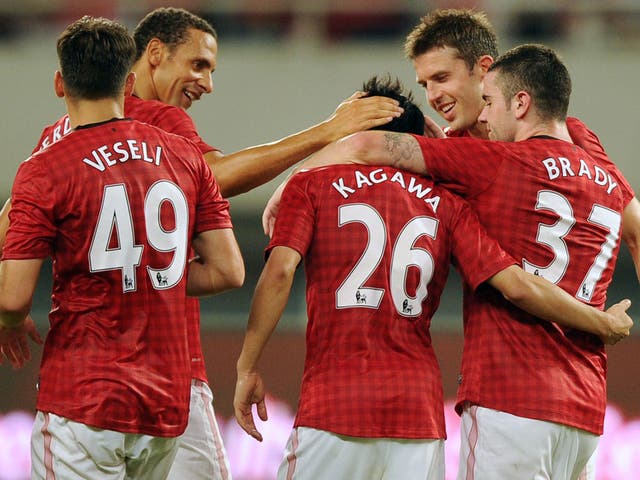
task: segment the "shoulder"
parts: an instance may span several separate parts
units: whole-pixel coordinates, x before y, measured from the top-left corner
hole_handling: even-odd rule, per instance
[[[158,121],[163,121],[168,124],[172,121],[178,120],[193,123],[191,118],[186,111],[181,108],[155,100],[146,100],[132,95],[125,97],[125,115],[138,120],[154,124]]]

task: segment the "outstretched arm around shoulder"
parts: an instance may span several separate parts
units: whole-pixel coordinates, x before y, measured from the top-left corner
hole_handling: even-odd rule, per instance
[[[328,145],[320,150],[293,170],[292,174],[307,169],[336,164],[357,164],[389,166],[420,174],[426,174],[427,172],[420,146],[416,138],[409,134],[375,130],[355,133]],[[268,201],[262,216],[263,229],[266,235],[271,236],[282,193],[288,179],[286,179],[275,191]]]
[[[345,164],[350,163],[383,166],[390,166],[419,174],[426,174],[427,172],[420,146],[417,139],[411,134],[375,130],[355,133],[329,145],[319,151],[298,167],[294,172],[305,169],[335,164]]]
[[[361,98],[366,94],[358,91],[342,102],[328,119],[307,129],[273,142],[247,148],[225,156],[219,152],[209,152],[205,157],[213,171],[221,190],[222,195],[226,198],[246,192],[273,179],[288,168],[330,143],[352,133],[372,128],[387,123],[403,112],[397,101],[387,97],[376,96]]]

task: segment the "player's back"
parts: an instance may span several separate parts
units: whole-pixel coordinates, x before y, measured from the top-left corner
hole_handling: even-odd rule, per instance
[[[427,179],[390,168],[340,165],[298,174],[290,180],[284,193],[270,248],[277,245],[285,245],[300,251],[304,257],[307,286],[307,354],[297,424],[355,436],[417,438],[444,438],[441,380],[429,333],[431,318],[438,305],[458,238],[454,239],[454,231],[462,237],[466,231],[462,221],[465,204]],[[483,262],[478,256],[467,259],[471,268]]]
[[[217,149],[202,140],[198,133],[194,123],[191,118],[183,109],[170,105],[165,104],[159,101],[142,99],[134,95],[125,96],[125,117],[152,125],[170,133],[181,136],[193,142],[203,154]],[[199,323],[200,319],[199,300],[195,298],[187,298],[186,315],[194,327],[189,328],[189,340],[191,356],[192,373],[193,377],[206,382],[207,376],[201,344]],[[33,152],[34,153],[50,146],[71,132],[68,115],[65,114],[54,123],[44,128]]]
[[[619,174],[612,165],[603,163],[572,144],[547,137],[533,138],[519,142],[475,142],[471,140],[455,139],[439,152],[441,157],[434,171],[441,178],[447,168],[445,184],[464,195],[474,208],[487,230],[528,271],[552,281],[577,298],[598,307],[603,307],[617,257],[624,197],[615,179]],[[603,344],[597,337],[577,331],[566,331],[551,323],[536,320],[508,303],[496,292],[488,290],[482,294],[473,294],[467,290],[465,294],[465,351],[459,399],[519,415],[558,422],[601,433],[606,397],[606,357]],[[467,163],[458,161],[455,172],[445,165],[456,156],[469,159]]]
[[[132,120],[113,120],[76,130],[31,158],[21,166],[23,175],[34,190],[21,193],[14,197],[11,222],[19,227],[21,215],[33,215],[51,244],[49,253],[54,257],[54,287],[49,331],[42,364],[38,408],[102,428],[164,436],[180,434],[186,425],[188,405],[190,369],[184,316],[186,296],[186,267],[190,243],[203,199],[213,198],[216,189],[209,170],[194,145],[180,137],[168,134],[159,129]],[[38,195],[36,189],[48,192],[34,212],[23,212],[20,206]]]
[[[217,149],[205,143],[199,135],[191,117],[183,109],[154,100],[145,100],[133,95],[125,96],[125,117],[152,125],[170,133],[184,137],[190,140],[204,153]],[[32,153],[36,152],[53,144],[72,131],[68,115],[65,114],[54,123],[45,127]]]
[[[557,284],[576,298],[599,308],[604,307],[619,249],[623,196],[610,166],[593,159],[582,150],[566,142],[547,138],[534,138],[505,146],[512,153],[511,162],[504,162],[495,183],[471,202],[477,210],[484,225],[521,264],[524,269]],[[513,364],[525,367],[505,374],[522,376],[528,380],[504,394],[501,403],[526,410],[533,402],[546,420],[557,421],[601,434],[606,403],[606,355],[602,342],[595,336],[575,331],[566,331],[546,322],[532,322],[531,318],[499,299],[496,303],[510,309],[517,322],[508,320],[495,323],[504,335],[497,342],[511,345],[501,352],[500,364],[514,360]],[[465,306],[474,310],[479,306],[475,303]],[[494,319],[503,317],[490,315]]]

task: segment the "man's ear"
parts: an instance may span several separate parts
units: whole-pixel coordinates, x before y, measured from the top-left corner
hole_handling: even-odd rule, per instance
[[[477,64],[481,71],[483,75],[486,74],[490,66],[494,63],[494,58],[489,55],[483,55],[477,62]]]
[[[65,96],[63,79],[60,71],[56,70],[54,74],[54,91],[57,97],[62,98]]]
[[[512,100],[514,104],[513,106],[515,115],[517,119],[521,119],[525,116],[531,107],[531,98],[528,92],[524,91],[520,91],[515,94]]]
[[[166,46],[159,38],[154,38],[149,41],[145,50],[146,55],[149,63],[154,67],[158,66],[162,60],[165,50]]]
[[[126,80],[125,81],[125,87],[124,92],[125,96],[130,96],[134,91],[136,76],[135,72],[130,72],[127,76]]]

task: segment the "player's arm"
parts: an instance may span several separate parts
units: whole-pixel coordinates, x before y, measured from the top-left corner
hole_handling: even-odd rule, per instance
[[[414,173],[424,175],[428,173],[420,145],[415,137],[410,134],[377,130],[373,131],[358,132],[335,142],[320,150],[296,169],[295,172],[305,168],[311,168],[335,164],[362,164],[378,166],[390,166]]]
[[[343,138],[324,147],[293,170],[292,174],[307,169],[336,164],[359,164],[385,166],[392,166],[399,169],[423,175],[427,174],[424,158],[418,141],[410,134],[374,130],[356,133]],[[263,212],[262,219],[264,233],[270,236],[274,225],[282,193],[288,179],[285,179],[274,192],[268,201]]]
[[[599,336],[605,344],[613,344],[629,335],[629,331],[633,324],[633,320],[625,313],[631,304],[630,300],[626,299],[611,307],[606,311],[599,310],[579,301],[557,286],[541,277],[527,273],[518,266],[512,265],[493,276],[488,280],[489,284],[499,290],[505,298],[520,308],[541,319],[556,323],[564,327],[585,331]]]
[[[634,264],[638,279],[640,282],[640,203],[636,197],[634,197],[625,208],[623,212],[622,234],[622,238],[629,250]]]
[[[350,134],[387,123],[402,113],[397,101],[386,97],[362,97],[362,92],[357,92],[342,102],[328,119],[310,128],[273,142],[248,148],[228,155],[215,151],[205,154],[205,158],[213,171],[224,198],[228,198],[248,191],[273,179],[288,168],[330,143]]]
[[[266,344],[277,324],[287,303],[295,273],[296,268],[301,259],[301,255],[296,251],[286,246],[277,246],[272,250],[256,286],[250,312],[242,350],[237,362],[237,380],[233,404],[237,422],[246,432],[258,441],[262,441],[262,436],[256,428],[252,411],[252,404],[257,404],[257,413],[262,420],[267,420],[268,416],[264,399],[265,395],[263,383],[257,368],[258,361]]]
[[[0,326],[5,327],[16,327],[24,322],[31,308],[32,300],[43,259],[13,260],[0,261]]]
[[[198,256],[189,264],[187,284],[187,294],[193,296],[213,295],[231,289],[241,287],[244,281],[245,272],[243,259],[232,228],[224,228],[201,232],[193,239],[192,246]]]
[[[0,254],[4,245],[9,225],[9,213],[11,206],[11,202],[10,197],[5,203],[0,213]]]
[[[27,337],[31,338],[35,343],[43,343],[29,314],[38,277],[43,261],[42,259],[29,259],[27,260],[6,260],[0,263],[0,364],[7,360],[16,368],[23,366],[25,361],[31,358]]]

